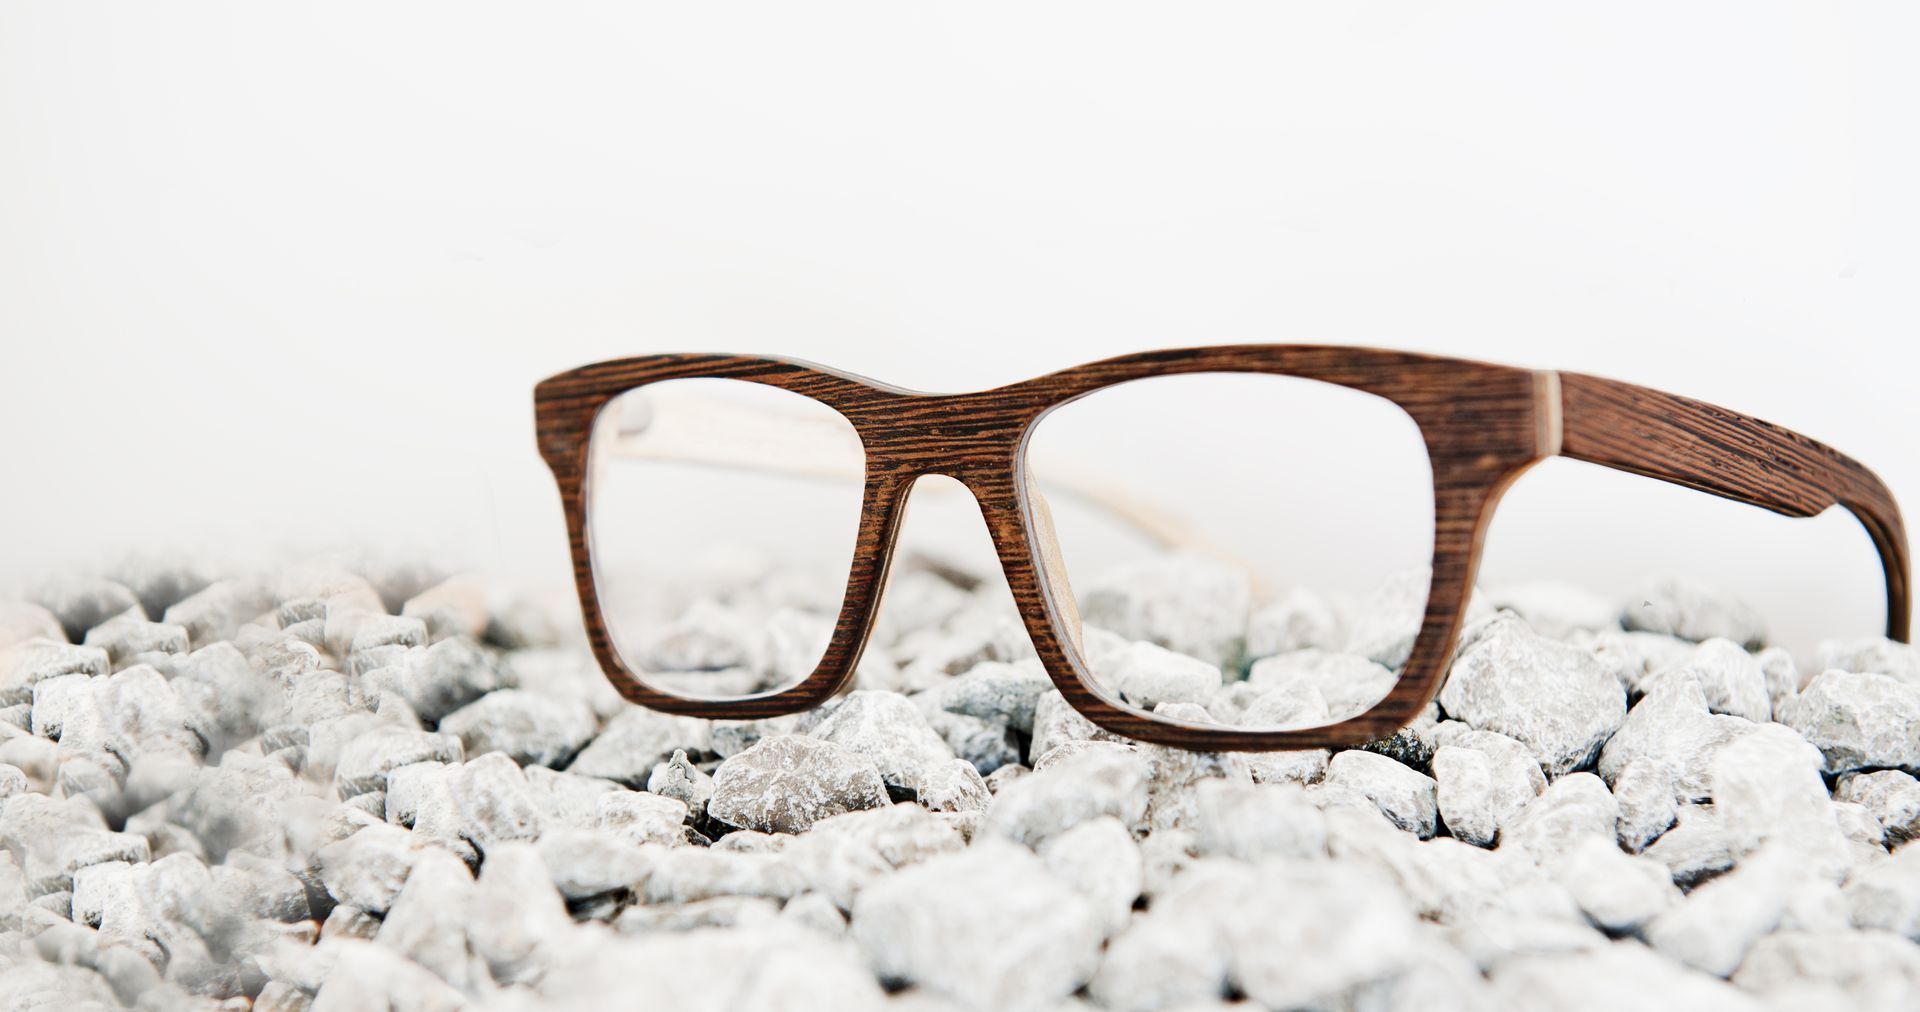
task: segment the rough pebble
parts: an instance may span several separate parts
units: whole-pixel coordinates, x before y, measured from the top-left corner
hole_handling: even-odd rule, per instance
[[[1878,638],[1824,642],[1802,669],[1733,598],[1668,581],[1619,604],[1564,586],[1507,587],[1476,599],[1449,681],[1418,721],[1361,748],[1208,755],[1125,740],[1067,706],[993,589],[938,567],[909,568],[851,692],[810,713],[726,723],[668,716],[625,704],[555,619],[477,580],[400,566],[361,576],[329,563],[266,580],[130,567],[119,581],[69,581],[33,603],[0,602],[0,1007],[215,1009],[738,1007],[865,1009],[1619,1008],[1910,1008],[1920,994],[1919,663],[1912,648]],[[1184,721],[1246,727],[1337,720],[1390,690],[1417,622],[1421,572],[1355,600],[1298,589],[1258,601],[1237,571],[1176,556],[1093,585],[1083,645],[1101,690],[1132,706]],[[782,576],[757,565],[641,644],[654,658],[766,674],[825,620]]]

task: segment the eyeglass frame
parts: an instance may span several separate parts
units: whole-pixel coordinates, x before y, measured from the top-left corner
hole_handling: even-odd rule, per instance
[[[1857,516],[1875,545],[1886,579],[1888,638],[1906,642],[1910,625],[1909,554],[1899,508],[1884,483],[1863,465],[1817,441],[1769,422],[1695,400],[1601,377],[1365,347],[1251,344],[1160,350],[1113,357],[990,390],[951,394],[916,392],[796,359],[703,353],[646,355],[583,366],[547,378],[535,388],[536,439],[561,493],[577,590],[590,649],[614,688],[630,702],[673,714],[750,721],[818,707],[848,686],[877,614],[907,497],[919,477],[942,474],[961,482],[977,500],[1031,642],[1048,676],[1071,706],[1106,730],[1145,742],[1204,751],[1264,751],[1353,746],[1391,734],[1412,722],[1437,693],[1451,663],[1489,523],[1505,490],[1533,464],[1557,455],[1649,477],[1794,517],[1814,516],[1838,504]],[[1030,486],[1024,450],[1035,425],[1051,410],[1106,387],[1156,376],[1195,373],[1269,373],[1320,381],[1381,396],[1406,412],[1419,428],[1431,465],[1435,526],[1428,596],[1419,632],[1390,692],[1364,712],[1320,727],[1256,731],[1166,717],[1134,707],[1101,688],[1081,655],[1077,612],[1058,560],[1044,499]],[[589,509],[589,457],[596,419],[613,398],[642,386],[678,379],[726,379],[760,384],[803,395],[834,409],[852,424],[866,452],[862,516],[839,614],[824,655],[804,679],[785,689],[723,699],[686,696],[658,689],[628,667],[613,644],[594,577]]]

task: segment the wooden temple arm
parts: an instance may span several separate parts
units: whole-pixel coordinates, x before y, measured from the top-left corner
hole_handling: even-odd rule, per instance
[[[1908,641],[1911,606],[1907,539],[1897,505],[1884,483],[1860,463],[1809,437],[1738,412],[1635,385],[1576,373],[1557,374],[1561,408],[1557,438],[1558,454],[1654,478],[1795,517],[1814,516],[1837,504],[1852,512],[1869,532],[1882,562],[1886,582],[1888,638]]]

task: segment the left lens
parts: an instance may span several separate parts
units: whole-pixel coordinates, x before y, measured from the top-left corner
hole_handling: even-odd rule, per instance
[[[627,667],[655,688],[689,697],[723,699],[792,688],[814,670],[826,651],[843,600],[858,533],[864,484],[864,451],[853,425],[826,404],[778,388],[736,380],[686,379],[658,382],[622,394],[603,408],[593,430],[587,491],[589,543],[598,598],[616,650]]]

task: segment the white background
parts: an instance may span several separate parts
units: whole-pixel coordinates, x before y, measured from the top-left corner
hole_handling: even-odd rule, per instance
[[[11,582],[111,561],[131,547],[243,557],[372,540],[558,587],[566,574],[558,500],[531,442],[530,386],[541,376],[589,360],[664,349],[796,354],[923,389],[983,387],[1129,349],[1228,341],[1348,341],[1598,372],[1721,402],[1824,438],[1875,467],[1910,504],[1920,501],[1913,339],[1920,286],[1917,8],[1900,4],[919,5],[207,4],[44,4],[0,7],[0,559]],[[1516,487],[1490,542],[1485,578],[1563,577],[1621,592],[1639,572],[1677,564],[1742,591],[1792,636],[1876,625],[1878,591],[1868,542],[1845,517],[1792,522],[1569,462],[1552,462]]]

